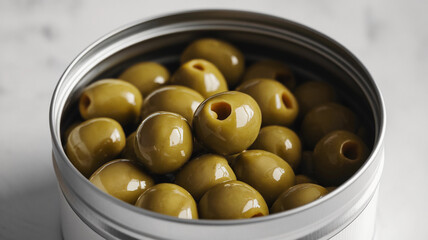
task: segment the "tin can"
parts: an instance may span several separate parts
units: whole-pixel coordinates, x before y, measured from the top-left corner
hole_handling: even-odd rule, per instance
[[[100,39],[87,48],[71,63],[62,76],[52,97],[50,112],[50,126],[53,149],[53,163],[61,194],[61,223],[64,239],[199,239],[203,238],[230,239],[369,239],[374,237],[378,186],[382,171],[384,159],[383,141],[385,133],[385,110],[382,97],[370,74],[355,56],[335,41],[316,31],[294,22],[280,18],[252,12],[221,10],[204,10],[173,14],[134,23],[115,31]],[[153,60],[160,62],[172,68],[177,67],[179,56],[186,45],[193,40],[205,36],[220,38],[231,42],[243,51],[249,61],[265,58],[278,59],[289,64],[298,77],[309,79],[326,79],[337,87],[345,100],[360,115],[372,134],[371,153],[364,165],[348,180],[331,193],[316,201],[292,210],[259,218],[236,220],[184,220],[140,209],[107,195],[95,187],[75,169],[65,154],[60,134],[76,112],[77,97],[84,87],[95,79],[115,75],[135,61]]]

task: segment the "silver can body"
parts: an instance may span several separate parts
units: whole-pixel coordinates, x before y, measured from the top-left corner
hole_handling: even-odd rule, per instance
[[[361,63],[348,51],[333,40],[313,30],[299,24],[279,18],[261,14],[239,11],[217,10],[206,10],[174,14],[132,24],[107,35],[84,50],[69,66],[59,81],[51,102],[50,121],[53,149],[53,163],[61,192],[61,208],[62,230],[65,239],[198,239],[203,238],[230,239],[369,239],[374,236],[378,184],[381,176],[384,161],[383,140],[385,133],[385,110],[381,95],[370,75]],[[371,156],[356,174],[330,194],[321,199],[296,209],[259,218],[239,220],[201,220],[195,221],[178,219],[137,208],[105,194],[95,187],[75,169],[65,155],[61,138],[61,131],[74,114],[72,109],[76,109],[77,98],[83,87],[93,80],[113,75],[135,61],[154,60],[163,63],[173,69],[177,65],[180,53],[188,43],[195,39],[207,36],[222,38],[235,44],[246,54],[246,58],[250,61],[266,58],[273,58],[287,62],[298,76],[308,79],[327,79],[343,93],[341,97],[357,111],[372,133]]]

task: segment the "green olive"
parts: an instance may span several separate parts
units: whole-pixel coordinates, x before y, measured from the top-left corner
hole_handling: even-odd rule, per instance
[[[193,59],[204,59],[214,64],[219,69],[226,79],[229,86],[232,87],[236,85],[239,82],[244,71],[244,66],[245,62],[244,55],[235,47],[229,43],[221,40],[210,38],[203,38],[205,39],[200,39],[193,42],[185,49],[181,57],[181,63],[183,63]]]
[[[89,177],[92,173],[102,165],[118,156],[125,146],[125,141],[126,141],[124,132],[120,124],[115,120],[108,118],[94,118],[83,122],[73,129],[68,137],[65,150],[68,157],[73,164],[85,177]]]
[[[280,82],[285,85],[289,89],[294,89],[295,85],[296,85],[296,81],[289,67],[283,63],[279,61],[273,60],[263,60],[258,62],[257,62],[250,66],[246,71],[244,75],[243,80],[244,81],[257,78],[263,78],[274,79]]]
[[[149,115],[155,112],[160,111],[165,111],[177,113],[186,118],[191,125],[193,120],[193,115],[196,109],[199,105],[204,99],[199,93],[194,90],[187,87],[181,86],[166,86],[156,90],[146,97],[144,102],[143,107],[142,113],[143,119]]]
[[[236,180],[236,176],[228,164],[227,160],[223,157],[218,155],[210,154],[206,154],[193,159],[186,164],[178,173],[176,177],[175,183],[181,186],[187,190],[193,197],[197,202],[207,190],[216,185],[220,183],[226,182],[232,180]]]
[[[104,79],[93,83],[84,89],[79,101],[79,109],[81,116],[85,119],[89,119],[99,117],[108,117],[116,120],[123,126],[131,126],[137,123],[139,119],[143,100],[142,96],[138,89],[133,85],[124,81],[116,79]]]
[[[175,72],[171,78],[171,83],[178,85],[183,85],[195,90],[201,94],[205,98],[209,97],[217,93],[227,91],[228,89],[227,83],[222,74],[214,64],[205,60],[201,59],[195,59],[189,61],[185,63]]]
[[[310,183],[302,183],[304,184],[299,184],[292,187],[287,190],[280,195],[271,208],[271,213],[276,213],[288,210],[299,207],[314,201],[326,195],[329,192],[325,188],[319,185],[314,184]]]
[[[266,126],[261,129],[257,138],[251,147],[251,149],[259,149],[268,151],[273,153],[277,155],[287,162],[295,170],[296,170],[301,160],[302,149],[300,140],[296,133],[292,130],[288,128],[280,126],[270,125],[272,126]]]
[[[336,102],[337,98],[335,90],[331,85],[325,82],[317,81],[309,81],[300,85],[295,89],[294,94],[299,104],[299,108],[300,110],[299,115],[303,116],[311,109],[321,104],[329,102]]]
[[[119,159],[106,163],[93,173],[89,180],[98,188],[110,195],[131,204],[134,204],[140,195],[150,187],[154,185],[154,182],[152,178],[141,170],[134,162],[126,159]]]
[[[172,172],[178,169],[186,163],[192,154],[193,146],[193,138],[191,129],[186,120],[181,116],[177,114],[168,112],[157,112],[148,116],[140,125],[137,130],[136,136],[135,151],[141,163],[148,169],[154,173],[159,174],[163,174]]]
[[[138,158],[135,152],[135,141],[136,131],[133,131],[126,139],[126,143],[125,147],[122,152],[120,156],[125,159],[129,159],[134,161],[138,161]]]
[[[311,178],[305,175],[301,174],[295,176],[295,183],[296,185],[306,183],[312,183],[316,184],[317,182]]]
[[[364,163],[368,156],[369,152],[367,147],[361,139],[356,135],[347,131],[340,130],[331,132],[322,138],[317,144],[314,150],[313,156],[314,160],[314,170],[317,177],[321,184],[328,186],[337,186],[341,184],[351,177]]]
[[[199,213],[201,218],[208,219],[238,219],[265,216],[269,214],[268,208],[264,199],[252,186],[240,181],[234,180],[218,184],[206,192],[201,199],[199,203]]]
[[[262,114],[262,122],[263,126],[270,125],[283,125],[288,126],[293,123],[297,116],[299,107],[297,101],[291,92],[283,85],[276,80],[268,79],[251,79],[238,86],[237,91],[243,92],[254,98],[260,107]]]
[[[194,115],[193,126],[197,140],[207,148],[216,153],[223,155],[229,155],[241,152],[249,147],[253,143],[257,136],[260,129],[261,121],[261,111],[255,100],[248,95],[240,92],[232,91],[217,94],[205,100],[197,109]]]
[[[141,62],[133,65],[126,69],[119,77],[119,79],[129,82],[137,87],[141,93],[145,97],[153,91],[167,84],[169,80],[170,75],[168,70],[162,65],[158,63],[154,62]]]
[[[305,116],[302,122],[301,129],[302,136],[303,140],[309,148],[313,148],[317,142],[327,134],[335,130],[346,130],[354,133],[357,129],[357,119],[355,114],[350,110],[342,105],[336,103],[330,102],[318,106],[309,111]]]
[[[198,213],[196,203],[190,194],[183,188],[175,184],[167,183],[162,183],[154,186],[146,190],[138,199],[135,206],[159,213],[179,218],[186,219],[198,219]]]
[[[290,165],[281,158],[274,154],[263,150],[247,150],[238,156],[234,164],[233,168],[238,180],[247,183],[256,189],[263,197],[268,205],[270,206],[282,192],[295,184],[295,175]]]

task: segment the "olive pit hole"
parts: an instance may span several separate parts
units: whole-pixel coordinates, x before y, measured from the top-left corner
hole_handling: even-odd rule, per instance
[[[89,96],[85,94],[83,96],[82,94],[81,104],[82,108],[86,111],[90,105],[91,104],[91,100]]]
[[[344,143],[343,143],[341,147],[341,154],[346,158],[350,160],[358,160],[359,156],[359,146],[357,142],[352,141],[348,141]]]
[[[193,65],[193,69],[194,68],[198,70],[203,71],[205,70],[203,65],[199,63],[197,63]]]
[[[212,111],[217,114],[216,118],[219,120],[223,120],[227,118],[231,113],[231,106],[229,103],[225,102],[216,102],[218,103],[213,103],[211,106],[211,111]]]
[[[250,217],[253,218],[258,217],[262,217],[265,215],[261,213],[257,213],[252,216]]]
[[[293,108],[293,104],[292,101],[288,95],[284,92],[282,95],[282,100],[284,104],[285,107],[290,109]]]

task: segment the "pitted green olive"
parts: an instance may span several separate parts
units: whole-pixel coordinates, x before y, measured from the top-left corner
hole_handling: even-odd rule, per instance
[[[92,173],[102,165],[118,156],[124,148],[126,140],[125,135],[121,126],[117,121],[109,118],[92,118],[94,119],[87,120],[80,124],[72,130],[68,137],[65,150],[68,157],[73,164],[85,177],[89,177]]]
[[[193,149],[193,138],[191,129],[186,120],[181,116],[177,114],[169,112],[157,112],[148,116],[139,126],[136,133],[135,152],[140,162],[148,169],[152,172],[158,174],[163,174],[172,172],[177,170],[186,163],[191,156]]]
[[[144,173],[142,169],[133,162],[126,159],[118,159],[105,164],[93,173],[89,180],[97,187],[103,191],[119,199],[134,205],[140,195],[150,187],[154,185],[154,181],[148,174]]]
[[[243,182],[234,180],[218,184],[206,192],[201,199],[199,203],[199,212],[200,218],[211,219],[238,219],[265,216],[269,214],[268,208],[264,199],[254,188]]]
[[[248,95],[240,92],[232,91],[217,94],[205,100],[197,109],[194,115],[193,126],[197,140],[207,148],[216,153],[223,155],[229,155],[241,152],[249,147],[253,143],[257,136],[260,129],[261,121],[261,114],[260,109],[256,102]]]
[[[368,149],[364,142],[357,136],[353,133],[341,130],[331,132],[322,138],[317,144],[314,150],[313,156],[314,160],[314,171],[320,183],[327,186],[338,186],[351,177],[363,164],[366,160],[369,154]]]
[[[244,75],[243,80],[244,81],[257,78],[264,78],[273,79],[278,81],[285,85],[289,89],[293,90],[296,84],[296,81],[289,67],[283,63],[279,61],[273,60],[263,60],[258,62],[257,62],[250,66],[246,71]]]
[[[301,132],[303,140],[309,148],[313,148],[317,142],[327,134],[335,130],[344,130],[352,132],[356,132],[358,126],[357,122],[357,118],[355,114],[345,106],[335,103],[331,102],[329,103],[323,104],[316,107],[309,111],[305,116],[302,122],[301,128]]]
[[[177,113],[186,118],[190,125],[193,120],[193,115],[197,108],[204,99],[198,92],[194,90],[187,87],[181,86],[176,86],[172,85],[170,86],[166,86],[156,90],[146,97],[144,102],[143,107],[142,113],[143,119],[149,115],[155,112],[160,111],[165,111]]]
[[[258,78],[260,79],[252,79],[245,82],[237,87],[237,91],[243,92],[253,97],[260,107],[262,115],[262,122],[263,126],[272,125],[280,125],[289,126],[293,123],[297,116],[299,107],[297,101],[294,96],[284,85],[277,81],[272,79]]]
[[[176,177],[175,183],[183,187],[198,201],[207,190],[216,185],[220,183],[226,182],[232,180],[236,180],[236,176],[228,164],[227,160],[223,157],[218,155],[210,154],[205,154],[189,161],[178,173]]]
[[[133,85],[124,81],[116,79],[104,79],[93,83],[84,89],[79,101],[79,110],[82,118],[89,119],[99,117],[107,117],[117,120],[123,127],[131,126],[137,123],[140,116],[143,99],[139,90]]]
[[[301,160],[302,148],[300,139],[294,131],[286,127],[272,125],[270,126],[266,126],[261,129],[257,138],[251,147],[251,149],[259,149],[268,151],[277,155],[287,162],[295,170],[297,169]]]
[[[224,92],[228,90],[227,84],[222,74],[214,64],[205,60],[201,59],[194,59],[185,63],[175,72],[171,78],[171,83],[173,84],[186,86],[197,91],[205,98],[207,98],[217,93]]]
[[[154,62],[141,62],[133,65],[126,69],[119,77],[119,78],[132,84],[136,86],[144,97],[145,97],[152,92],[157,89],[167,84],[169,80],[170,75],[168,70],[162,65],[158,63]]]
[[[200,39],[193,42],[186,48],[182,54],[181,59],[181,63],[183,63],[193,59],[204,59],[214,64],[219,69],[226,79],[229,86],[233,87],[239,82],[244,70],[245,61],[244,56],[238,49],[229,43],[222,40],[210,38],[203,38],[205,39]]]
[[[156,212],[162,214],[184,219],[198,219],[198,215],[197,206],[195,201],[190,194],[183,188],[175,184],[167,183],[162,183],[154,186],[146,190],[138,199],[135,206]]]
[[[304,116],[308,111],[317,106],[329,102],[336,102],[337,98],[335,89],[329,84],[325,82],[317,81],[309,81],[300,85],[295,89],[294,94],[299,104],[299,110],[300,108],[299,115]]]
[[[310,183],[302,183],[304,184],[299,184],[292,187],[287,190],[280,195],[271,208],[271,213],[276,213],[288,210],[299,207],[314,201],[326,195],[329,192],[325,188],[319,185],[314,184]]]
[[[263,197],[268,205],[269,207],[282,192],[286,190],[295,184],[295,177],[294,172],[290,165],[281,158],[274,154],[263,150],[247,150],[238,156],[234,164],[233,168],[238,180],[247,183],[256,189]]]

